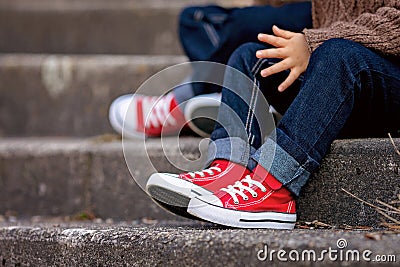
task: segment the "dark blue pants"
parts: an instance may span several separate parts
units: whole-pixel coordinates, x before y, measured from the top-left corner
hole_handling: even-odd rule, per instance
[[[334,139],[340,137],[364,137],[387,136],[388,131],[396,135],[400,126],[400,62],[394,58],[387,58],[354,42],[342,39],[332,39],[325,42],[312,53],[309,64],[304,76],[283,93],[277,92],[277,85],[281,83],[287,75],[285,72],[265,78],[260,77],[260,70],[271,64],[271,60],[255,58],[256,51],[267,47],[257,43],[244,44],[233,53],[227,65],[244,74],[248,79],[238,79],[238,75],[228,69],[225,75],[224,87],[222,93],[222,101],[215,130],[211,136],[208,164],[216,158],[228,159],[253,169],[257,163],[266,169],[293,192],[297,195],[310,176],[318,167]],[[268,109],[262,100],[264,96],[268,102],[284,115],[277,127],[266,134],[265,128],[272,123],[262,123],[268,116]]]
[[[264,6],[257,6],[241,8],[234,8],[228,9],[217,6],[189,7],[182,11],[179,20],[179,33],[181,42],[185,52],[191,61],[209,61],[226,64],[234,50],[242,44],[249,42],[257,42],[257,37],[258,33],[271,33],[273,24],[285,29],[300,33],[305,28],[312,28],[311,9],[311,3],[306,2],[302,3],[297,3],[287,4],[280,7]],[[221,91],[219,86],[203,83],[193,83],[175,88],[174,92],[180,104],[194,96]],[[202,79],[192,78],[195,80],[208,80],[201,72]],[[193,74],[196,76],[196,69]]]

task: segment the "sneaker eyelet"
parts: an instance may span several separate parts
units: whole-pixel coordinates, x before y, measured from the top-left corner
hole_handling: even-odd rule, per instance
[[[214,175],[214,172],[210,172],[210,175]]]
[[[260,190],[265,193],[267,190],[265,189]]]
[[[234,204],[238,205],[239,203],[239,201],[234,201]]]
[[[248,201],[249,199],[250,198],[247,197],[243,198],[243,200]]]
[[[252,198],[257,198],[258,196],[258,194],[256,193],[251,195],[254,197]]]

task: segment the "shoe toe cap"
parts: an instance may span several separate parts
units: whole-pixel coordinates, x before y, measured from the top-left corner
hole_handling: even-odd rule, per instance
[[[146,185],[146,188],[153,186],[169,187],[171,186],[175,187],[188,188],[192,187],[192,183],[189,182],[185,180],[179,178],[179,175],[167,173],[153,173],[149,178]]]
[[[113,127],[118,133],[122,134],[122,130],[124,123],[125,117],[127,113],[128,108],[133,98],[133,95],[122,95],[114,100],[110,106],[109,111],[109,116],[110,122]]]

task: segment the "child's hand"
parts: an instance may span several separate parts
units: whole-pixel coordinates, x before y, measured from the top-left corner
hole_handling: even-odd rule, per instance
[[[268,43],[276,47],[271,49],[259,50],[256,54],[257,58],[281,58],[281,61],[261,71],[261,76],[266,77],[279,72],[290,69],[290,73],[284,82],[279,85],[278,90],[281,92],[287,89],[306,69],[310,58],[310,54],[306,40],[303,34],[299,33],[296,33],[280,29],[276,26],[273,26],[273,31],[275,35],[259,34],[258,38],[260,41]]]

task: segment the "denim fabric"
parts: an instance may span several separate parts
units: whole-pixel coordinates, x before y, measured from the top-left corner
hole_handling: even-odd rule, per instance
[[[245,164],[245,158],[250,154],[247,165],[251,169],[258,163],[266,169],[295,194],[299,195],[301,189],[312,173],[316,171],[334,139],[340,137],[368,137],[385,136],[389,131],[397,136],[400,125],[400,65],[398,59],[388,59],[356,43],[342,39],[331,39],[324,43],[312,53],[309,65],[303,77],[283,93],[277,93],[277,86],[284,78],[284,73],[262,79],[254,69],[260,61],[255,56],[256,51],[263,48],[260,44],[252,43],[241,46],[234,52],[228,65],[241,71],[256,83],[269,102],[285,115],[271,135],[264,136],[258,125],[263,125],[256,119],[252,120],[254,125],[246,126],[247,116],[251,107],[238,96],[245,97],[252,94],[250,87],[242,87],[240,92],[231,92],[224,86],[222,93],[222,102],[217,125],[211,137],[211,146],[208,163],[215,158],[222,158]],[[240,124],[234,125],[225,122],[231,120],[232,116],[223,106],[233,106],[237,116],[242,119]],[[243,151],[257,150],[253,153],[236,154],[226,148],[232,147],[231,140],[236,144],[240,143]],[[240,130],[232,130],[228,127],[249,129],[247,138],[243,135],[235,135]],[[262,60],[263,68],[272,62],[269,60]],[[249,140],[248,136],[256,136]]]
[[[249,42],[256,42],[258,33],[271,33],[272,27],[275,24],[284,29],[299,32],[312,26],[311,11],[311,2],[287,4],[281,7],[263,6],[257,6],[241,8],[232,8],[228,9],[217,6],[188,7],[182,11],[179,20],[179,33],[181,42],[186,54],[191,61],[209,61],[226,64],[232,52],[242,44]],[[217,85],[202,83],[193,83],[191,88],[187,86],[183,89],[176,88],[174,93],[180,96],[177,102],[181,103],[196,95],[218,92],[222,89]],[[194,77],[193,80],[207,80],[203,72],[201,79]],[[184,90],[189,90],[193,90],[185,97]],[[196,70],[194,70],[194,75],[197,75]]]
[[[194,97],[193,87],[192,86],[191,79],[192,78],[188,77],[184,80],[183,80],[181,85],[176,87],[173,89],[173,93],[178,104],[179,103],[180,110],[184,110],[187,103],[187,100]]]

